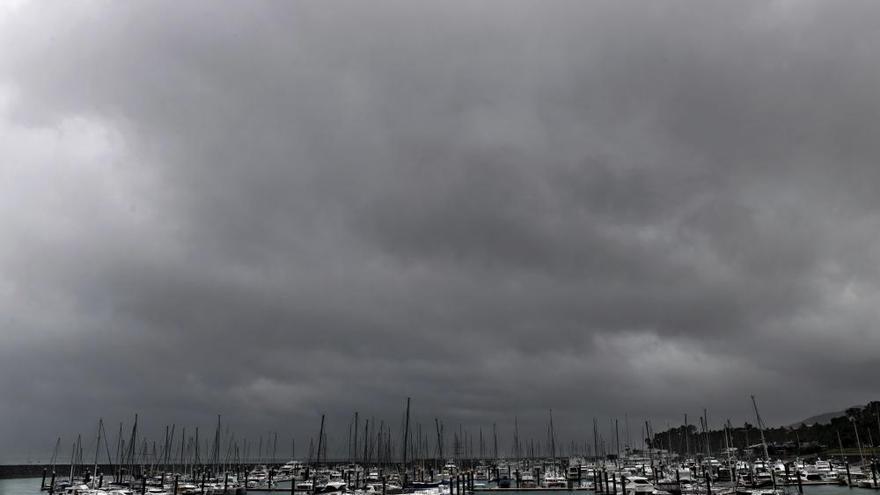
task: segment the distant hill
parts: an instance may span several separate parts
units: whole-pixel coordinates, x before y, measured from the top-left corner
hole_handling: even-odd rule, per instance
[[[824,413],[807,418],[788,425],[788,428],[796,428],[803,424],[809,426],[815,424],[830,424],[832,419],[846,415],[846,409],[840,411]],[[853,407],[860,408],[864,408],[864,405],[851,406]]]
[[[880,421],[880,401],[872,401],[864,406],[857,406],[839,411],[815,415],[804,419],[789,426],[767,427],[760,434],[757,427],[747,421],[740,426],[729,425],[726,429],[703,431],[691,424],[687,426],[688,436],[682,435],[682,426],[671,427],[665,432],[654,433],[655,448],[666,448],[670,446],[680,452],[685,451],[688,444],[686,440],[690,438],[698,445],[703,444],[695,450],[701,452],[707,442],[710,446],[729,445],[738,449],[748,449],[756,444],[757,439],[764,437],[768,445],[768,452],[772,446],[773,455],[810,455],[823,453],[826,457],[830,451],[842,446],[846,449],[852,449],[858,445],[857,432],[877,432]],[[802,428],[802,424],[808,425]]]

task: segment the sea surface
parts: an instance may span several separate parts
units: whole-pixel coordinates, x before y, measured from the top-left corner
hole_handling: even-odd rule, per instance
[[[18,479],[0,479],[0,495],[41,495],[39,488],[40,482],[40,478],[20,478]],[[850,489],[845,486],[829,485],[804,486],[804,495],[880,495],[880,491],[876,490],[855,488]],[[489,492],[489,493],[503,495],[561,495],[566,492],[554,491],[505,492],[503,491]],[[577,491],[572,494],[589,494],[590,492]]]

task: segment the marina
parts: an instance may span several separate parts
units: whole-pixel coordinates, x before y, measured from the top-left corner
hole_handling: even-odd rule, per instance
[[[609,495],[613,493],[621,495],[625,492],[618,488],[616,491],[606,491],[601,488],[597,490],[595,486],[590,484],[575,485],[570,488],[549,488],[545,487],[525,488],[501,488],[493,484],[489,486],[476,486],[472,489],[465,490],[461,493],[489,493],[498,494],[526,492],[536,495],[573,491]],[[853,486],[837,483],[812,483],[803,483],[802,491],[803,495],[835,495],[867,493],[874,493],[869,487]],[[39,495],[47,492],[39,487],[39,478],[9,478],[0,480],[0,495]],[[271,487],[252,487],[245,490],[237,488],[226,493],[291,493],[289,482],[281,482]],[[768,493],[798,493],[796,486],[787,485],[776,490],[757,490],[732,492],[721,487],[713,486],[711,493]],[[140,491],[108,487],[103,490],[80,490],[75,493],[82,494],[112,493],[119,494],[136,494]],[[409,493],[435,494],[458,493],[454,487],[452,492],[438,489],[432,490],[413,491]],[[678,493],[706,494],[705,488],[701,490],[686,490]],[[212,486],[203,493],[215,494],[225,493]],[[664,493],[657,490],[649,491],[627,491],[626,493]],[[143,493],[160,493],[152,486]],[[369,493],[369,491],[347,490],[351,493]],[[178,493],[202,493],[199,490]],[[297,490],[296,493],[312,493],[309,491]],[[449,484],[442,484],[443,489]],[[393,490],[396,494],[401,492]]]
[[[35,484],[33,478],[12,478],[8,479],[0,479],[0,494],[5,495],[40,495],[46,492],[40,492],[38,484]],[[849,488],[844,486],[830,485],[824,485],[822,486],[811,486],[805,487],[805,495],[867,495],[875,492],[870,490],[858,488]],[[532,495],[538,495],[559,493],[559,490],[531,489],[527,491]],[[517,493],[523,491],[496,489],[491,489],[491,492],[500,495],[507,493]],[[590,490],[578,490],[582,493]],[[485,489],[477,489],[480,491]]]
[[[756,399],[751,398],[760,443],[749,444],[749,427],[741,431],[726,421],[719,430],[710,430],[707,410],[699,418],[700,430],[696,430],[685,415],[683,425],[655,433],[650,421],[644,421],[643,445],[633,444],[628,416],[623,420],[623,445],[619,420],[612,421],[613,429],[606,437],[593,419],[592,449],[588,442],[560,442],[550,409],[545,439],[524,438],[514,420],[513,441],[507,455],[499,455],[497,426],[493,424],[490,436],[478,430],[477,450],[473,448],[474,436],[459,426],[448,445],[445,427],[439,418],[434,418],[434,435],[429,435],[421,422],[411,425],[411,400],[407,397],[401,430],[396,433],[383,421],[371,431],[369,419],[362,424],[358,412],[349,421],[346,457],[328,459],[328,428],[323,415],[316,437],[309,440],[308,456],[297,459],[295,438],[290,440],[291,461],[278,461],[278,433],[259,438],[255,461],[248,439],[237,440],[218,416],[213,435],[200,441],[198,427],[188,436],[184,427],[177,435],[177,425],[166,425],[161,443],[141,436],[137,414],[126,436],[120,423],[113,453],[102,418],[98,420],[91,461],[86,460],[82,434],[73,443],[68,464],[61,464],[59,436],[51,459],[40,471],[38,490],[53,495],[243,495],[247,493],[386,495],[464,495],[476,493],[589,491],[597,495],[803,495],[807,489],[824,486],[842,486],[851,489],[879,489],[880,468],[873,445],[863,445],[859,439],[860,428],[872,438],[871,430],[880,428],[877,403],[848,410],[845,424],[833,418],[828,426],[850,426],[857,443],[855,451],[846,451],[839,431],[836,451],[806,438],[823,434],[821,426],[781,429],[799,440],[793,446],[766,440],[777,432],[764,426]],[[10,469],[0,477],[16,474]]]

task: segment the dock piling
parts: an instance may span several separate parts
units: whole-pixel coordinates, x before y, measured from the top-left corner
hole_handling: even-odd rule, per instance
[[[796,473],[798,489],[798,494],[803,495],[803,488],[801,474],[800,470],[796,468]]]
[[[876,458],[871,459],[871,469],[873,481],[873,488],[878,488],[877,479],[877,467]]]

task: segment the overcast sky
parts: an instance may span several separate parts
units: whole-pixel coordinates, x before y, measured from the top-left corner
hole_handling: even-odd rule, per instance
[[[418,421],[501,429],[509,439],[514,416],[540,439],[552,406],[560,437],[584,438],[595,417],[653,418],[658,425],[709,409],[710,423],[753,421],[749,394],[757,395],[767,423],[779,424],[877,399],[880,299],[880,2],[622,2],[562,2],[11,2],[0,9],[0,458],[51,450],[57,435],[91,434],[100,415],[115,426],[139,413],[148,431],[172,423],[209,428],[218,413],[241,435],[315,436],[321,412],[327,412],[331,437],[344,438],[352,412],[398,423],[408,395]]]

